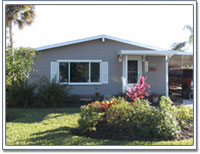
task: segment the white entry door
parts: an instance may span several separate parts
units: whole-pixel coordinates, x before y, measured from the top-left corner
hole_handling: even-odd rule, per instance
[[[130,87],[128,88],[133,88],[133,85],[139,83],[139,81],[142,75],[142,57],[140,56],[128,56],[127,65],[127,88]]]

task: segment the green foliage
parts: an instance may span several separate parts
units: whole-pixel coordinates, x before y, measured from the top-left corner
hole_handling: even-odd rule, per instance
[[[193,123],[193,109],[188,107],[184,105],[179,106],[177,108],[177,112],[176,110],[177,114],[176,113],[177,117],[176,117],[178,121],[180,126],[181,126],[181,128],[191,127],[191,126]]]
[[[38,86],[37,98],[35,106],[36,105],[38,107],[57,107],[66,106],[67,104],[67,99],[69,95],[69,88],[65,85],[61,85],[54,80],[51,83],[46,77],[42,77],[39,81]]]
[[[9,30],[9,36],[5,36],[8,38],[9,38],[9,45],[8,43],[6,44],[10,46],[9,47],[12,53],[11,55],[14,55],[13,50],[13,35],[12,31],[13,27],[13,23],[18,26],[19,29],[23,29],[25,25],[31,25],[35,17],[35,13],[34,9],[35,9],[34,5],[16,5],[8,4],[10,5],[6,5],[6,10],[5,8],[6,16],[6,28],[10,29]]]
[[[16,145],[25,146],[29,145],[30,146],[36,145],[45,146],[51,146],[58,145],[63,146],[82,145],[86,146],[87,145],[96,145],[100,146],[105,145],[114,145],[118,146],[121,145],[125,146],[144,145],[157,145],[161,146],[166,145],[193,145],[193,139],[176,141],[141,141],[135,140],[130,141],[124,140],[125,141],[120,140],[98,139],[83,136],[75,135],[71,133],[71,129],[77,128],[78,124],[78,120],[80,117],[80,108],[66,108],[30,109],[12,109],[6,109],[6,114],[10,117],[14,117],[11,122],[6,122],[6,145],[11,146]]]
[[[96,112],[98,108],[98,106],[96,105],[91,106],[93,107],[89,107],[88,105],[86,106],[82,106],[81,109],[81,113],[80,115],[81,117],[78,122],[80,127],[80,129],[83,133],[94,131],[96,131],[96,126],[102,119],[102,115],[105,113],[100,112]]]
[[[181,129],[178,122],[176,118],[176,107],[172,105],[171,100],[167,97],[162,97],[160,103],[160,107],[157,107],[150,105],[150,102],[144,99],[137,99],[135,102],[131,103],[121,99],[117,100],[115,98],[116,103],[111,103],[111,100],[107,101],[110,103],[100,102],[95,102],[81,108],[81,118],[79,121],[80,131],[87,132],[91,132],[97,130],[97,126],[101,125],[101,123],[106,124],[107,128],[103,128],[105,132],[113,133],[113,136],[116,136],[116,132],[118,135],[118,137],[127,138],[160,139],[173,139],[178,137],[181,133]],[[108,104],[107,107],[102,109],[103,104]],[[101,131],[96,133],[102,133]]]
[[[19,84],[24,81],[24,80],[29,78],[29,74],[31,71],[35,71],[31,66],[33,63],[34,65],[34,60],[36,57],[36,51],[33,49],[29,48],[25,48],[19,47],[21,48],[14,49],[14,54],[13,56],[9,55],[11,54],[11,50],[10,49],[6,51],[6,86],[10,86],[11,85],[15,82],[17,84]]]
[[[185,50],[185,48],[187,44],[192,45],[193,41],[193,27],[192,27],[189,25],[185,25],[184,28],[185,29],[190,31],[190,35],[188,41],[182,42],[178,42],[174,43],[171,45],[171,49],[180,51],[184,51],[188,49],[187,47]]]
[[[24,27],[24,25],[30,25],[33,21],[35,17],[35,13],[34,9],[35,9],[34,5],[6,5],[6,26],[9,26],[10,21],[14,21],[14,24],[17,24],[20,29],[23,29]]]
[[[181,127],[180,127],[178,122],[176,118],[176,108],[173,104],[169,97],[162,96],[160,102],[160,106],[159,111],[156,118],[159,120],[159,124],[157,128],[159,134],[163,134],[161,136],[166,139],[176,138],[180,135],[181,131]]]
[[[6,102],[8,107],[32,107],[34,105],[35,95],[34,91],[36,87],[35,85],[29,84],[28,83],[26,80],[25,82],[15,83],[11,86],[7,87],[6,96]]]

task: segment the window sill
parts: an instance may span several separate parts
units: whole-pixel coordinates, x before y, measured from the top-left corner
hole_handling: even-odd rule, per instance
[[[63,82],[58,83],[61,85],[101,85],[103,84],[99,82],[89,83],[73,83]]]

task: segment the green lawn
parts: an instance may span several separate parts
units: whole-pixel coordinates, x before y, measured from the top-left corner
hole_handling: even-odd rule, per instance
[[[6,111],[8,116],[15,120],[6,123],[6,145],[193,145],[193,139],[178,141],[166,141],[152,142],[148,141],[144,142],[138,141],[128,141],[106,140],[94,139],[86,137],[78,136],[73,135],[69,133],[70,128],[74,128],[78,126],[78,120],[80,116],[80,108],[64,108],[60,109],[7,109]]]

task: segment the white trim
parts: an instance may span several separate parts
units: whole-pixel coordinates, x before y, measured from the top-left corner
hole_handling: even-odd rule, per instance
[[[184,52],[176,51],[176,55],[188,55],[193,56],[193,53],[191,52]]]
[[[91,81],[91,62],[89,62],[89,84]]]
[[[105,39],[107,39],[123,43],[127,44],[141,47],[150,49],[155,50],[166,50],[164,49],[159,48],[155,47],[154,47],[147,45],[146,45],[139,43],[127,40],[125,40],[118,38],[106,35],[100,35],[96,36],[82,39],[75,40],[61,43],[50,45],[39,47],[35,49],[38,51],[44,50],[48,49],[58,47],[70,45],[84,42],[100,39],[102,39],[102,43],[103,41],[104,43]],[[104,41],[103,40],[104,38]]]
[[[99,63],[99,64],[101,68],[101,64],[102,60],[57,60],[56,62],[60,63],[64,62],[68,63],[68,82],[60,82],[58,79],[58,83],[62,85],[66,85],[64,84],[71,85],[101,85],[102,83],[101,84],[101,76],[99,76],[99,80],[100,80],[99,82],[91,82],[91,63]],[[88,70],[89,68],[89,81],[87,82],[71,82],[70,75],[70,64],[74,62],[79,63],[86,62],[84,63],[89,63]],[[100,71],[99,69],[99,73],[100,75]],[[58,73],[60,73],[59,71]]]
[[[100,65],[100,69],[101,83],[104,84],[108,84],[109,82],[109,63],[106,61],[102,62]]]
[[[70,62],[68,62],[68,83],[70,83]],[[59,73],[60,73],[60,72],[59,71]],[[60,83],[60,82],[59,81],[59,83]]]
[[[126,71],[127,69],[127,87],[130,87],[128,86],[132,87],[133,84],[137,84],[142,76],[142,57],[140,56],[128,56],[127,66]],[[138,73],[137,71],[138,77],[137,75],[138,79],[137,83],[128,83],[128,61],[131,60],[137,61],[138,68],[137,69]]]
[[[56,82],[59,82],[59,63],[54,61],[51,61],[50,64],[50,81],[51,83],[53,79],[56,78]]]
[[[88,62],[86,63],[93,62],[102,62],[102,60],[70,60],[62,59],[64,60],[61,59],[56,61],[59,62]]]
[[[172,50],[158,50],[160,51],[156,50],[122,50],[120,51],[116,54],[121,55],[151,55],[158,56],[173,55],[193,55],[193,53],[189,52],[183,52]]]
[[[142,75],[142,57],[140,56],[132,56],[124,55],[122,58],[122,92],[125,92],[129,86],[130,87],[133,88],[133,84],[135,83],[128,84],[128,60],[136,60],[138,63],[138,82],[139,80]]]
[[[125,92],[126,91],[127,81],[127,64],[128,56],[126,55],[122,57],[122,92]]]
[[[70,82],[71,83],[65,82],[59,82],[60,85],[78,85],[76,86],[81,85],[102,85],[102,83],[100,82],[91,82],[89,83],[90,82],[83,83],[85,82],[80,83]]]
[[[165,56],[165,60],[166,66],[165,65],[166,69],[165,67],[166,71],[166,75],[165,73],[166,77],[166,95],[168,98],[169,87],[168,86],[169,82],[168,81],[168,62],[169,56]]]

